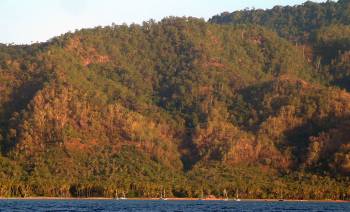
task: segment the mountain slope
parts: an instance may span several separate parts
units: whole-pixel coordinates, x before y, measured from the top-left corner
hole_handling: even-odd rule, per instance
[[[281,7],[282,6],[276,6],[272,9],[264,10],[259,9],[253,10],[236,11],[232,13],[225,12],[220,15],[213,16],[209,21],[210,23],[226,24],[254,24],[261,25],[274,30],[281,36],[290,40],[297,42],[303,42],[308,41],[310,35],[314,31],[327,26],[339,24],[346,25],[350,24],[349,14],[350,6],[350,0],[340,0],[336,2],[330,1],[322,3],[317,3],[310,1],[308,1],[301,5]]]
[[[0,137],[2,153],[1,162],[1,196],[14,196],[44,195],[49,196],[113,196],[116,190],[132,196],[157,197],[165,188],[169,196],[185,196],[198,197],[201,193],[218,195],[226,188],[232,196],[238,189],[244,198],[280,198],[281,192],[290,198],[350,198],[349,191],[343,188],[349,185],[349,152],[348,127],[350,107],[350,94],[343,90],[328,86],[325,76],[309,61],[303,50],[264,27],[256,26],[238,26],[211,24],[199,19],[169,17],[157,23],[152,21],[146,22],[142,25],[98,27],[93,29],[86,29],[56,37],[45,43],[28,46],[1,46],[0,63]],[[312,190],[322,188],[324,181],[338,189],[321,191],[316,195]],[[294,185],[299,182],[312,185],[300,195],[301,190]],[[273,186],[272,181],[278,183],[278,187]]]
[[[314,67],[320,74],[324,80],[333,85],[349,90],[349,54],[350,50],[349,39],[349,29],[350,21],[349,17],[350,9],[350,0],[340,0],[336,2],[330,1],[323,3],[306,2],[302,5],[282,7],[277,6],[269,10],[250,10],[238,11],[231,13],[224,13],[212,17],[209,21],[211,23],[221,24],[240,25],[244,24],[249,25],[260,25],[275,31],[281,36],[287,39],[303,50],[303,55],[313,62]]]

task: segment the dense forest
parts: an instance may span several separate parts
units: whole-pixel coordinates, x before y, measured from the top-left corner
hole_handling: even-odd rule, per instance
[[[46,42],[29,45],[0,45],[0,196],[22,196],[90,197],[95,196],[113,197],[117,193],[132,197],[159,197],[163,190],[167,196],[186,197],[199,197],[203,194],[221,197],[226,189],[230,197],[239,193],[241,198],[340,199],[350,200],[350,0],[341,0],[337,2],[314,3],[307,2],[299,6],[278,7],[268,10],[244,10],[215,16],[208,21],[195,18],[168,17],[158,22],[151,20],[139,25],[115,25],[78,30],[53,38]]]

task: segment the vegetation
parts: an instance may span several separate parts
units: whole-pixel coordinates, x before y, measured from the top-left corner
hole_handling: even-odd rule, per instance
[[[346,199],[350,199],[350,95],[349,91],[350,57],[349,0],[317,4],[308,2],[301,6],[237,12],[214,17],[208,22],[200,19],[168,17],[159,22],[151,20],[140,25],[116,25],[81,30],[53,38],[47,42],[28,46],[0,45],[0,141],[1,145],[0,170],[0,196],[38,196],[83,197],[100,196],[113,197],[116,192],[131,197],[158,197],[165,190],[167,196],[188,197],[200,197],[202,193],[222,196],[225,189],[231,197],[238,193],[243,198]]]
[[[302,5],[282,7],[277,6],[269,10],[250,10],[238,11],[231,13],[225,12],[220,15],[216,15],[209,20],[210,23],[238,25],[242,24],[255,26],[260,25],[269,28],[288,40],[302,50],[304,57],[313,62],[314,68],[318,71],[320,76],[333,85],[350,90],[349,83],[349,33],[350,17],[349,19],[350,4],[350,0],[339,0],[338,2],[330,1],[323,3],[315,3],[310,1],[306,2]]]

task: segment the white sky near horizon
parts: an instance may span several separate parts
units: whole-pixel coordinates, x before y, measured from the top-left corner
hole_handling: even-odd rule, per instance
[[[141,23],[148,20],[153,19],[158,21],[167,16],[190,16],[207,19],[217,14],[227,11],[231,12],[247,8],[260,8],[262,9],[271,8],[276,5],[291,5],[302,4],[305,0],[214,0],[130,0],[0,0],[0,43],[28,44],[32,42],[42,42],[69,31],[73,31],[77,29],[116,24],[122,24]],[[315,2],[324,2],[324,0],[312,0]]]

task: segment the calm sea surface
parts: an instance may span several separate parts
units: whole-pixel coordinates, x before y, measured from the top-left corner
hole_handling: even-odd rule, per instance
[[[350,203],[302,202],[253,202],[215,201],[155,201],[113,200],[0,200],[0,211],[174,211],[178,212],[183,211],[189,211],[193,212],[202,211],[316,211],[350,211]]]

